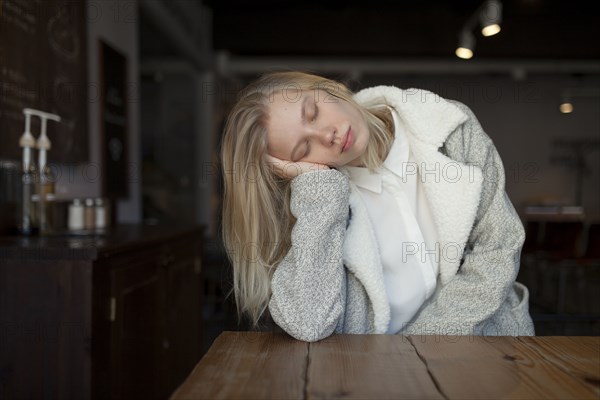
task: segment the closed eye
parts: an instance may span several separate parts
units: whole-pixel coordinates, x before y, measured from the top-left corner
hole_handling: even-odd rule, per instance
[[[319,111],[318,107],[315,104],[313,114],[311,120],[311,122],[313,122],[317,119]]]
[[[304,154],[302,158],[304,158],[308,156],[310,152],[310,143],[307,139],[306,144],[306,149]]]

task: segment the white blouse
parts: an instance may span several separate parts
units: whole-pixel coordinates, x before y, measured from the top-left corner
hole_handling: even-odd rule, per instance
[[[392,334],[398,333],[415,315],[426,299],[430,297],[435,288],[439,269],[439,247],[436,230],[416,164],[413,159],[399,116],[392,110],[395,129],[395,139],[388,155],[381,168],[373,175],[364,167],[343,166],[340,170],[346,173],[358,189],[365,202],[379,247],[387,296],[390,304],[391,318],[387,333]]]

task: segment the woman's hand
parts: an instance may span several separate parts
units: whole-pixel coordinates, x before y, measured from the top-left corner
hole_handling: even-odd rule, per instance
[[[277,175],[283,178],[291,179],[303,173],[320,170],[326,170],[330,169],[329,166],[322,164],[307,162],[295,162],[283,160],[270,155],[271,154],[266,154],[266,161],[274,170]]]

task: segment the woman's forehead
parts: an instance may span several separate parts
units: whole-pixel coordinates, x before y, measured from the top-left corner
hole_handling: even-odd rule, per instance
[[[299,91],[295,94],[283,92],[276,93],[268,104],[270,121],[275,122],[281,118],[289,119],[292,116],[297,114],[298,118],[301,118],[302,105],[311,100],[313,96],[309,96],[307,90],[303,93]]]
[[[315,89],[303,89],[293,86],[289,86],[273,92],[273,96],[270,96],[269,100],[272,102],[276,102],[292,104],[300,103],[306,99],[313,99],[318,96]]]

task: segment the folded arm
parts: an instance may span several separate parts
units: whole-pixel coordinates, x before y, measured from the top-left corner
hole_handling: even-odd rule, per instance
[[[269,310],[274,322],[289,334],[297,339],[307,341],[317,341],[332,334],[344,312],[343,286],[344,278],[344,268],[342,262],[342,249],[349,209],[349,186],[347,177],[338,171],[333,169],[301,174],[292,180],[291,195],[291,212],[297,219],[291,234],[291,249],[275,271],[271,283],[272,296],[269,305]]]

